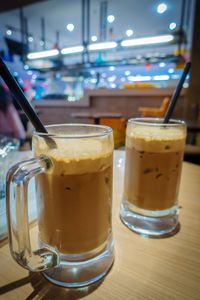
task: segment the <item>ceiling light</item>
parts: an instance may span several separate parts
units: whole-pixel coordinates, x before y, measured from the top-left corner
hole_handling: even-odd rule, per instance
[[[92,83],[97,83],[97,79],[95,78],[91,78],[90,81]]]
[[[30,76],[34,73],[30,70],[26,72],[28,73],[27,74]]]
[[[164,62],[160,62],[159,65],[159,67],[165,67],[166,65],[166,63]]]
[[[68,54],[79,53],[83,52],[84,48],[81,44],[80,46],[69,47],[67,48],[63,48],[61,51],[62,54]]]
[[[136,82],[145,81],[149,81],[153,78],[150,76],[142,76],[139,75],[135,76],[129,76],[128,79],[130,81]]]
[[[42,69],[47,69],[51,68],[55,66],[53,61],[41,59],[36,59],[38,60],[33,60],[29,61],[30,67],[32,68],[41,70]]]
[[[95,71],[93,70],[91,70],[90,73],[91,75],[95,75]]]
[[[133,35],[133,30],[132,29],[128,29],[127,31],[126,29],[126,35],[129,37]]]
[[[132,73],[128,70],[127,71],[126,70],[124,74],[127,76],[128,76]]]
[[[67,24],[66,29],[71,32],[74,30],[74,25],[72,23],[68,23],[70,24]]]
[[[174,73],[174,69],[173,68],[169,68],[168,71],[169,75],[170,74]]]
[[[163,35],[159,36],[155,36],[142,38],[133,39],[129,40],[124,40],[121,42],[121,46],[123,47],[136,46],[146,45],[157,44],[168,43],[174,40],[174,36],[172,35]]]
[[[32,78],[34,81],[37,77],[37,75],[35,74],[34,75],[33,73]]]
[[[27,58],[31,60],[34,59],[44,58],[51,57],[59,55],[59,53],[58,49],[51,49],[53,50],[48,50],[44,51],[36,52],[29,53],[27,56]]]
[[[28,65],[24,65],[24,69],[27,70],[29,69],[29,66]]]
[[[40,40],[40,46],[44,46],[44,41],[42,40]]]
[[[159,81],[160,80],[169,80],[169,75],[157,75],[153,77],[153,80]]]
[[[7,29],[6,32],[6,34],[10,36],[11,34],[12,36],[12,30],[11,29]]]
[[[31,36],[28,37],[28,42],[30,42],[30,43],[34,41],[33,37]]]
[[[113,23],[115,19],[114,15],[110,15],[107,17],[107,21],[110,23]]]
[[[109,69],[110,71],[114,71],[115,70],[115,66],[110,66]]]
[[[109,79],[106,79],[110,82],[114,82],[115,81],[117,77],[114,75],[107,78]]]
[[[176,27],[177,26],[175,22],[171,22],[169,26],[170,31],[171,30],[174,30]]]
[[[88,46],[88,50],[91,51],[99,50],[112,49],[117,47],[117,43],[115,42],[104,42],[100,43],[90,44]]]
[[[167,9],[167,5],[164,3],[160,3],[157,7],[157,13],[159,14],[163,14]]]
[[[116,84],[114,83],[112,83],[111,82],[110,87],[114,89],[115,87],[116,89]]]
[[[15,71],[13,74],[16,78],[18,76],[18,72]]]
[[[98,36],[95,35],[91,36],[91,40],[92,42],[96,42],[97,41],[97,37]]]
[[[183,85],[184,88],[188,88],[189,87],[189,83],[187,82],[186,81]]]

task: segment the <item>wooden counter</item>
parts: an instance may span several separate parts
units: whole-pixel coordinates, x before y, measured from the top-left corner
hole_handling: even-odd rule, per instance
[[[181,229],[175,236],[163,239],[148,239],[133,233],[122,224],[119,218],[119,207],[121,199],[123,183],[124,159],[124,151],[115,151],[114,168],[114,179],[113,222],[116,256],[114,264],[109,274],[101,281],[91,286],[79,289],[69,289],[56,286],[46,281],[40,273],[30,273],[16,264],[12,259],[9,252],[8,245],[4,245],[0,250],[0,258],[1,262],[0,271],[0,299],[6,300],[43,299],[49,300],[78,299],[111,300],[199,300],[200,298],[200,167],[187,163],[183,163],[183,171],[179,198],[181,207],[180,218]],[[33,235],[36,237],[37,227],[33,227]]]
[[[40,113],[40,117],[45,124],[50,124],[76,122],[91,123],[91,120],[87,118],[78,120],[71,116],[75,113],[96,113],[100,114],[101,112],[114,113],[119,113],[126,118],[139,116],[138,107],[143,106],[159,107],[166,96],[171,97],[174,90],[171,88],[137,88],[133,89],[108,89],[86,90],[85,89],[84,96],[80,101],[70,102],[63,100],[43,100],[34,102],[35,107]],[[186,104],[185,90],[183,90],[180,97],[173,115],[174,118],[184,119],[186,112],[185,110]]]

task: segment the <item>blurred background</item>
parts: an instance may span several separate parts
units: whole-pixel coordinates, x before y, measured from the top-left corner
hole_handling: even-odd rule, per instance
[[[106,88],[114,89],[137,85],[163,87],[174,86],[179,77],[185,60],[189,58],[191,49],[195,1],[186,1],[181,0],[161,2],[153,0],[143,0],[139,1],[129,0],[110,0],[106,1],[98,0],[51,0],[47,1],[20,1],[22,6],[18,7],[19,1],[6,1],[0,5],[1,54],[25,89],[31,90],[31,96],[36,100],[53,97],[58,98],[68,98],[72,101],[80,100],[85,88],[93,89]],[[189,86],[186,82],[185,87]]]
[[[76,122],[105,124],[111,126],[115,131],[115,138],[116,146],[124,146],[124,135],[125,125],[128,118],[138,116],[156,116],[161,117],[165,114],[171,96],[182,72],[185,62],[192,60],[192,69],[187,78],[173,117],[186,120],[188,125],[189,132],[187,142],[194,145],[200,144],[199,132],[200,128],[199,94],[200,62],[198,58],[200,46],[200,25],[197,16],[200,11],[198,1],[192,0],[161,1],[153,0],[52,0],[42,1],[8,0],[0,3],[0,54],[8,66],[28,98],[45,124]],[[32,129],[25,116],[12,96],[12,102],[20,118],[25,132],[21,129],[15,137],[20,139],[22,146],[24,141],[30,141]],[[3,129],[0,134],[12,136],[11,131]],[[6,92],[6,85],[1,81],[1,85]]]

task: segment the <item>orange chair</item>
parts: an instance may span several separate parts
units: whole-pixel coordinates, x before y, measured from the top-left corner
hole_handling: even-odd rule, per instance
[[[138,110],[141,114],[142,117],[164,117],[165,114],[167,110],[169,104],[169,100],[170,101],[168,97],[165,97],[162,102],[161,106],[157,108],[149,107],[139,107]]]
[[[113,129],[113,133],[115,148],[117,148],[125,145],[125,135],[126,123],[126,119],[121,117],[113,118],[105,117],[101,117],[99,121],[99,124],[108,126],[112,128]]]

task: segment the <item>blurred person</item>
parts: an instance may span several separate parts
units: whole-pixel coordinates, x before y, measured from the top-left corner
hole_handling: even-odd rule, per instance
[[[12,102],[12,100],[8,93],[4,90],[4,89],[0,84],[0,134],[6,136],[16,138],[20,140],[22,146],[25,140],[26,136],[26,134],[24,128],[17,112]]]

